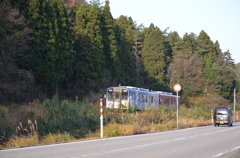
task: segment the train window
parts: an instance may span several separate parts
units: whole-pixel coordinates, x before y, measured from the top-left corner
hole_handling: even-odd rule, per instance
[[[169,105],[169,100],[168,97],[165,101],[166,105]]]
[[[143,102],[144,101],[143,96],[144,95],[140,95],[140,102]]]
[[[109,89],[108,92],[108,96],[107,94],[108,98],[106,98],[110,101],[114,100],[113,99],[113,89]]]
[[[115,99],[118,100],[120,99],[120,94],[119,93],[115,93]]]
[[[128,90],[127,89],[123,89],[122,92],[122,100],[128,100]]]

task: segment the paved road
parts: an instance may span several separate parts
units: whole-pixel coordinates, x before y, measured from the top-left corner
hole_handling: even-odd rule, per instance
[[[240,148],[235,148],[237,149],[233,149],[232,151],[225,153],[224,153],[218,157],[223,158],[239,158],[240,156]]]
[[[234,158],[239,157],[240,141],[240,122],[234,123],[234,127],[220,126],[221,127],[208,126],[178,130],[174,131],[138,135],[121,137],[109,138],[78,142],[52,145],[30,147],[26,148],[20,148],[0,151],[0,158],[72,158],[123,158],[121,157],[130,158],[144,158],[148,157],[155,158],[220,158]]]

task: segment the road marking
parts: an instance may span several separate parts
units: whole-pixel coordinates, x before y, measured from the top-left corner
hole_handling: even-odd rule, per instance
[[[222,157],[220,156],[224,155],[224,153],[220,153],[220,154],[213,156],[213,158]]]
[[[230,153],[236,150],[240,149],[240,146],[239,146],[237,147],[236,147],[230,150],[216,155],[211,158],[217,158]]]
[[[86,154],[70,157],[68,158],[78,158],[92,156],[103,154],[116,152],[128,150],[144,147],[147,147],[148,146],[160,144],[170,142],[178,141],[192,138],[206,135],[211,134],[213,134],[217,132],[221,132],[229,130],[231,130],[234,128],[225,128],[222,130],[216,131],[200,134],[198,134],[186,137],[183,137],[172,139],[161,141],[154,142],[152,143],[139,145],[123,148],[116,149],[103,151],[99,152]],[[218,157],[224,154],[225,153],[221,153],[217,155]]]
[[[159,144],[169,142],[172,140],[167,140],[165,141],[157,142],[153,143],[145,144],[135,146],[123,148],[117,149],[106,151],[99,152],[86,154],[81,155],[72,157],[68,157],[71,158],[76,158],[85,157],[92,156],[96,155],[109,153],[123,151],[137,148],[150,146],[151,145]]]

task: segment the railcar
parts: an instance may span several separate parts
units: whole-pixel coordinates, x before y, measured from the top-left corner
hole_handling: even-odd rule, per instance
[[[126,109],[133,108],[137,110],[142,110],[152,108],[158,109],[160,105],[164,105],[170,108],[176,106],[176,101],[175,101],[177,96],[169,93],[157,91],[151,91],[148,89],[141,88],[129,86],[119,86],[117,87],[111,87],[107,88],[106,95],[106,108],[115,109],[120,109],[118,108]]]
[[[180,97],[172,94],[172,93],[167,92],[157,91],[157,92],[159,95],[159,103],[160,105],[164,105],[168,108],[170,109],[177,106],[177,99],[179,104],[180,102]]]

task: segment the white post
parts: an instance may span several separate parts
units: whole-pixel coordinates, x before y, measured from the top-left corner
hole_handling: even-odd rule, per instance
[[[212,124],[214,124],[213,115],[213,110],[211,108],[211,114]]]
[[[177,92],[177,130],[178,128],[178,90]]]
[[[236,115],[235,117],[236,113],[236,109],[235,111],[236,107],[235,109],[236,105],[236,89],[234,87],[234,121],[236,121]]]
[[[103,112],[102,99],[100,99],[100,135],[102,139],[103,137]]]

